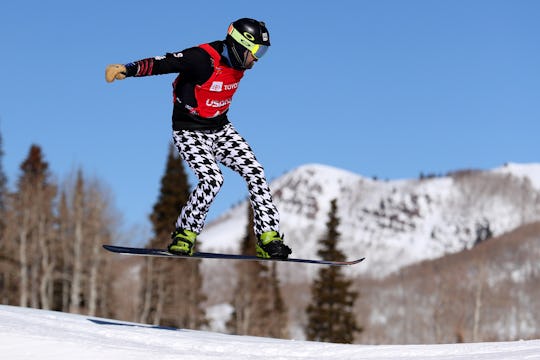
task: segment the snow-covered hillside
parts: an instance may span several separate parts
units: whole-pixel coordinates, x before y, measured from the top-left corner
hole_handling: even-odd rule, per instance
[[[494,172],[500,173],[507,174],[520,178],[529,180],[535,189],[540,190],[540,164],[526,164],[508,163],[501,167],[494,169]]]
[[[488,232],[495,236],[509,231],[525,223],[540,220],[540,164],[509,164],[491,171],[461,171],[445,176],[427,178],[384,181],[367,178],[353,173],[323,165],[313,164],[300,167],[282,176],[271,183],[275,201],[281,213],[282,227],[286,240],[293,248],[295,257],[316,257],[318,239],[324,234],[331,199],[337,199],[341,224],[341,247],[350,258],[367,256],[367,261],[363,265],[354,267],[353,271],[381,276],[413,263],[427,259],[431,259],[472,247],[482,234]],[[236,251],[246,228],[247,218],[247,201],[235,207],[206,227],[201,236],[204,250]]]
[[[435,345],[380,346],[346,345],[227,335],[207,332],[165,328],[72,314],[0,305],[0,353],[3,359],[32,360],[82,360],[86,359],[115,360],[128,359],[132,360],[163,359],[217,359],[221,360],[266,359],[321,359],[354,359],[437,360],[464,359],[507,360],[536,359],[540,358],[540,340],[494,343],[482,343]]]

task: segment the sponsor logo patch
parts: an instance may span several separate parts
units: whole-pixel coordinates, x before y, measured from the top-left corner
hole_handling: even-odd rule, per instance
[[[231,102],[231,99],[219,100],[207,99],[206,101],[206,105],[210,107],[217,108],[228,106]]]
[[[223,82],[215,81],[211,84],[210,91],[219,92],[221,92],[223,88]]]

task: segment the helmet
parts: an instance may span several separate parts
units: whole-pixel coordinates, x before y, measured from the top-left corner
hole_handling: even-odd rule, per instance
[[[245,69],[247,53],[245,49],[249,50],[256,59],[260,59],[266,52],[270,44],[269,33],[264,22],[248,18],[242,18],[230,24],[225,42],[226,43],[232,65],[236,68]]]

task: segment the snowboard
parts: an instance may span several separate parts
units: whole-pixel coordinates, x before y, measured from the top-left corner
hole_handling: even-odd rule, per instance
[[[255,261],[273,261],[299,263],[313,264],[335,266],[342,266],[353,265],[362,262],[365,258],[348,261],[336,261],[313,259],[287,258],[288,259],[267,259],[249,255],[232,254],[228,254],[208,252],[195,252],[192,256],[184,255],[179,255],[171,253],[164,249],[154,249],[118,246],[110,245],[103,245],[103,248],[114,253],[129,255],[145,256],[192,259],[215,259],[232,260]]]

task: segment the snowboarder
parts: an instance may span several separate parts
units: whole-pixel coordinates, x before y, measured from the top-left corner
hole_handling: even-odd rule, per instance
[[[126,64],[108,64],[105,74],[107,83],[127,78],[174,73],[179,74],[173,83],[174,104],[172,118],[173,140],[181,156],[198,177],[198,183],[178,217],[168,250],[173,254],[193,255],[197,236],[201,232],[210,206],[223,182],[223,176],[218,165],[219,162],[239,173],[247,183],[252,207],[254,212],[254,229],[258,239],[256,246],[257,257],[286,259],[292,250],[284,243],[279,230],[279,213],[273,202],[262,165],[257,160],[250,146],[229,121],[227,114],[231,101],[246,70],[251,68],[266,52],[270,45],[269,33],[264,22],[242,17],[230,24],[225,40],[207,43],[163,56],[148,58]]]

